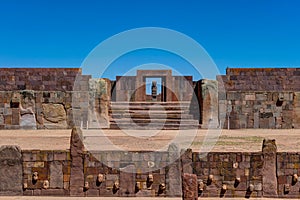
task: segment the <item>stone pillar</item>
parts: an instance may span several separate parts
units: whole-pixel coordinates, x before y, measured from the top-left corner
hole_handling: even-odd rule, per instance
[[[71,140],[70,148],[71,160],[71,165],[70,186],[70,196],[84,196],[83,186],[84,186],[83,157],[84,148],[83,141],[82,131],[78,128],[74,128],[72,129]]]
[[[135,184],[136,186],[135,174],[136,172],[135,165],[129,165],[125,167],[120,169],[120,196],[127,197],[131,197],[135,196]]]
[[[276,167],[276,159],[277,147],[275,141],[276,140],[270,140],[264,139],[262,149],[264,162],[263,167],[263,197],[277,197],[278,193],[277,192],[277,186]]]
[[[192,157],[192,153],[193,155],[192,149],[185,149],[187,150],[182,150],[181,160],[182,168],[182,173],[194,174],[193,173],[193,168],[192,163],[193,165]]]
[[[178,145],[171,143],[168,149],[169,157],[168,163],[166,176],[167,190],[167,196],[170,197],[181,197],[182,195],[182,188],[181,171],[182,173],[181,166],[180,151]]]
[[[23,195],[22,185],[23,179],[22,157],[21,151],[19,147],[17,146],[2,146],[0,149],[0,175],[1,179],[0,184],[0,196],[8,196]]]
[[[296,92],[294,93],[293,106],[294,106],[293,109],[293,124],[294,128],[299,129],[300,127],[300,92]]]
[[[200,100],[202,128],[217,128],[219,124],[218,107],[218,82],[214,80],[209,80],[203,79],[205,80],[201,80],[201,93]]]
[[[197,176],[195,174],[191,174],[185,173],[183,175],[183,200],[197,200],[198,198],[198,189]]]

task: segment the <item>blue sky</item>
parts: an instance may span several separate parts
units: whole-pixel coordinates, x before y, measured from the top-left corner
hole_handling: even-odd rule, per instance
[[[194,39],[204,47],[219,68],[220,73],[224,74],[227,66],[232,67],[296,67],[300,65],[300,0],[209,0],[205,1],[197,0],[180,1],[176,0],[88,0],[84,1],[76,0],[63,1],[55,0],[0,0],[0,66],[5,67],[22,66],[31,67],[79,67],[87,55],[102,41],[116,34],[129,29],[144,27],[161,27],[175,30],[185,34]],[[182,69],[182,74],[191,74],[199,78],[190,68],[187,62],[166,52],[148,50],[144,52],[134,52],[124,56],[115,62],[106,76],[112,78],[116,75],[122,75],[131,66],[147,63],[160,63],[168,65],[177,65],[178,69]]]

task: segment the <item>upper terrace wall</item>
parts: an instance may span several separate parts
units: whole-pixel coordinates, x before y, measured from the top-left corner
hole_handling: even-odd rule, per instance
[[[111,81],[106,79],[93,81],[90,75],[81,75],[81,69],[75,68],[1,68],[0,73],[0,129],[39,128],[71,128],[74,122],[78,125],[96,128],[109,126],[108,112],[110,100],[127,101],[135,98],[136,77],[118,77],[112,96],[117,98],[111,99]],[[192,76],[180,77],[172,76],[172,84],[168,85],[172,91],[172,100],[188,101],[192,99],[193,89],[196,85],[196,95],[199,101],[201,115],[199,120],[203,128],[208,127],[208,121],[217,126],[219,119],[223,127],[238,128],[300,128],[300,68],[245,69],[229,69],[226,75],[217,76],[218,85],[214,87],[213,81],[205,80],[192,83]],[[72,113],[76,113],[75,118]]]
[[[234,69],[228,68],[226,75],[217,76],[219,92],[218,96],[219,102],[219,117],[227,115],[222,123],[224,128],[230,127],[231,128],[300,128],[300,103],[299,99],[300,91],[300,68],[264,68]]]
[[[296,91],[300,91],[300,68],[227,68],[226,74],[218,77],[223,80],[223,83],[226,91],[267,91],[271,92],[272,91],[276,92],[291,91],[291,92]]]
[[[73,91],[74,83],[77,75],[81,76],[82,70],[79,68],[1,68],[0,73],[0,91],[7,91],[24,90],[47,91]],[[90,77],[89,75],[85,77]]]
[[[62,129],[72,127],[73,123],[73,115],[72,115],[74,108],[81,115],[83,112],[84,102],[88,102],[87,100],[89,88],[89,81],[92,76],[86,76],[81,74],[81,69],[77,68],[2,68],[0,71],[0,129],[17,129],[24,128],[28,129],[47,128],[57,128]],[[73,96],[75,90],[77,96]],[[83,114],[81,121],[85,118]],[[77,99],[73,102],[73,97]]]

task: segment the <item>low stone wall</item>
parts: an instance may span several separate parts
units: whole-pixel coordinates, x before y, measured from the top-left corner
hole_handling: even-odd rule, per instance
[[[69,195],[69,190],[70,174],[71,164],[70,151],[41,151],[35,150],[31,151],[27,150],[28,151],[22,151],[23,165],[23,195],[30,196],[38,196],[42,195],[47,196],[47,195],[54,196],[65,196]],[[37,180],[33,180],[36,178],[33,176],[37,176]]]
[[[87,152],[82,142],[82,135],[80,129],[73,129],[71,141],[70,150],[56,151],[23,150],[14,146],[3,146],[0,150],[0,174],[3,179],[0,184],[0,195],[59,196],[91,196],[124,197],[132,196],[157,197],[182,197],[186,199],[196,199],[200,197],[265,197],[300,198],[300,164],[300,153],[278,152],[274,140],[264,140],[262,152],[216,152],[204,153],[194,152],[190,149],[182,150],[172,143],[167,151],[161,152],[137,152],[105,151]]]

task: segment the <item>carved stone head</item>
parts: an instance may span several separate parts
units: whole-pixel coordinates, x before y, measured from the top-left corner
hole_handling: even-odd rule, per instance
[[[152,174],[149,174],[147,178],[147,182],[149,183],[153,183],[154,179]]]
[[[104,175],[102,174],[98,174],[97,176],[97,180],[100,184],[101,183],[104,181]]]
[[[89,189],[89,182],[86,181],[84,184],[84,189],[85,191]]]
[[[49,187],[49,181],[48,180],[44,180],[43,184],[43,188],[46,189],[50,188]]]
[[[206,185],[202,182],[204,181],[200,181],[198,185],[198,189],[199,191],[203,191],[204,189],[204,185]]]
[[[119,181],[117,179],[114,183],[113,188],[115,190],[119,190]]]
[[[32,176],[32,179],[35,183],[38,179],[38,172],[34,172]]]

